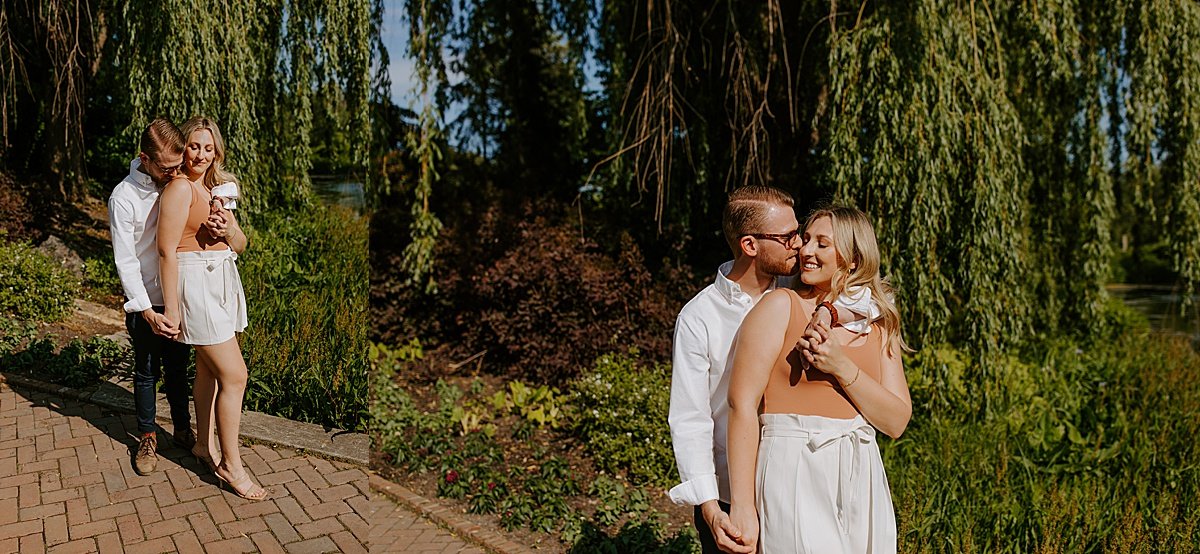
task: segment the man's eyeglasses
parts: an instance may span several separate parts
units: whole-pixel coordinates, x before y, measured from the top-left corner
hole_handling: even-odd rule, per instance
[[[748,233],[742,236],[750,236],[760,240],[767,239],[776,241],[786,247],[792,246],[802,232],[798,227],[797,229],[785,234],[757,233]]]
[[[146,159],[158,169],[162,173],[165,175],[172,175],[180,171],[184,162],[181,161],[180,163],[174,166],[169,167],[165,167],[161,165],[156,161],[152,160],[149,156],[146,156]]]

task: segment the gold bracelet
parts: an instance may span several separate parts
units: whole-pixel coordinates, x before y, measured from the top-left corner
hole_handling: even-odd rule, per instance
[[[861,368],[858,368],[858,371],[853,379],[848,383],[842,385],[843,389],[845,389],[854,384],[857,380],[861,374]]]

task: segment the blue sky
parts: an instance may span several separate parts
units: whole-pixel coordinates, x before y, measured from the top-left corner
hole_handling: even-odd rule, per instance
[[[388,70],[392,85],[391,98],[398,106],[411,107],[412,101],[413,65],[407,49],[407,41],[408,27],[404,12],[404,2],[400,0],[385,0],[381,33],[382,41],[389,54],[389,66]]]

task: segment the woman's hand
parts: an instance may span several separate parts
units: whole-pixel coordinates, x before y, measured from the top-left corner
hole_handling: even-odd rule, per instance
[[[179,324],[181,320],[177,309],[166,308],[160,318],[160,325],[165,326],[164,332],[157,333],[173,340],[177,338],[181,331]]]
[[[214,202],[209,216],[203,224],[210,236],[216,239],[220,239],[227,238],[229,223],[228,211],[222,207],[218,207],[220,203]]]
[[[799,340],[797,346],[806,361],[819,370],[832,375],[842,383],[854,378],[858,370],[857,366],[846,356],[840,344],[833,340],[829,340],[831,332],[827,323],[818,320]]]
[[[752,507],[744,507],[733,504],[729,516],[732,525],[742,532],[740,536],[734,539],[738,546],[724,551],[739,554],[747,554],[754,553],[757,549],[757,544],[759,536],[759,525],[757,511]]]

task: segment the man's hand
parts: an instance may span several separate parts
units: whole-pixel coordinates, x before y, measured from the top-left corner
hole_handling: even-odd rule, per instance
[[[731,547],[727,547],[720,542],[716,525],[706,517],[717,541],[718,546],[721,550],[735,554],[750,554],[756,552],[759,535],[759,525],[757,511],[753,508],[743,508],[733,504],[729,515],[721,513],[731,530],[742,532],[738,537],[725,534],[735,542]]]
[[[736,553],[751,552],[743,548],[738,542],[742,536],[741,531],[731,523],[729,515],[722,510],[716,500],[710,500],[701,505],[701,514],[713,535],[714,540],[719,549],[725,552]]]
[[[152,309],[147,309],[142,312],[142,316],[150,325],[153,332],[161,336],[172,339],[179,335],[180,331],[177,324],[164,315],[158,313]]]

